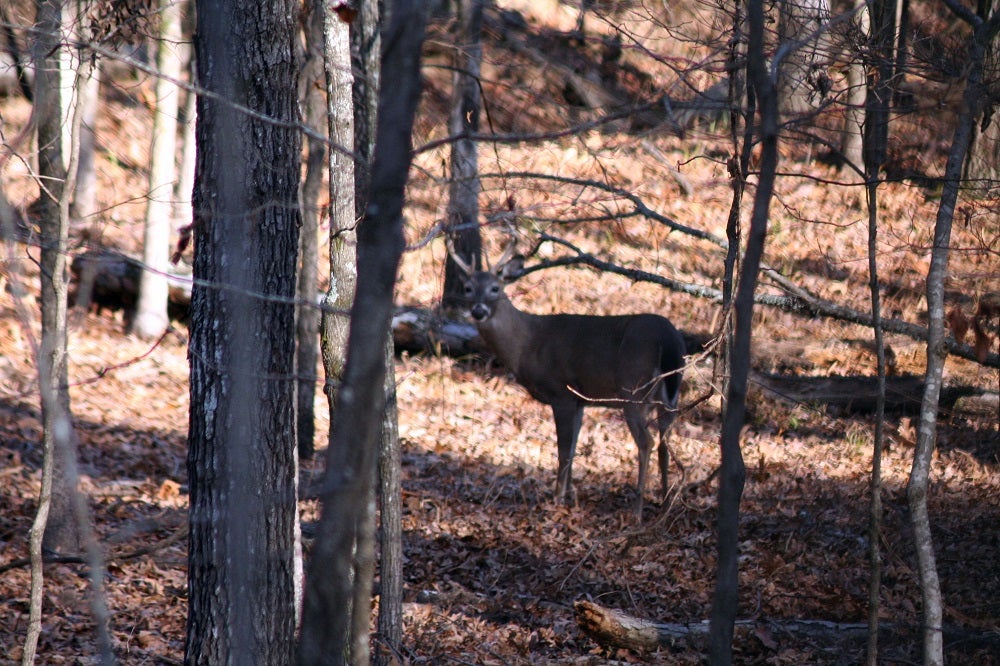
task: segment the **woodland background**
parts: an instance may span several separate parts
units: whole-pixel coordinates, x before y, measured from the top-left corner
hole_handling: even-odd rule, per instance
[[[721,417],[710,357],[696,354],[685,376],[684,411],[673,428],[673,487],[638,526],[630,517],[636,469],[634,445],[618,412],[595,409],[586,414],[576,462],[577,503],[569,508],[552,503],[556,440],[550,414],[484,358],[401,353],[395,365],[403,456],[404,663],[701,663],[701,649],[685,641],[651,654],[600,646],[577,627],[573,603],[586,599],[658,622],[698,623],[707,617],[715,571],[715,487]],[[523,138],[482,145],[484,239],[485,252],[495,259],[506,239],[504,222],[514,210],[528,239],[547,232],[602,260],[690,285],[718,288],[724,254],[717,245],[672,231],[654,217],[633,214],[635,200],[668,219],[724,238],[731,196],[726,122],[709,113],[678,124],[657,103],[621,122],[565,131],[606,114],[611,100],[638,106],[661,92],[684,101],[720,82],[720,65],[707,36],[718,31],[718,8],[709,4],[594,3],[580,32],[578,7],[557,2],[511,1],[487,5],[482,76],[485,131]],[[808,379],[875,374],[870,329],[845,321],[760,306],[756,309],[752,382],[742,445],[749,475],[742,505],[740,618],[754,621],[738,632],[738,663],[860,663],[864,638],[785,630],[792,619],[863,625],[867,608],[867,514],[874,417],[855,405],[795,399],[764,387],[772,375]],[[107,565],[106,589],[116,654],[122,663],[182,663],[186,614],[186,445],[188,412],[186,327],[179,321],[155,342],[125,333],[121,311],[80,307],[71,313],[70,382],[81,478]],[[949,356],[945,384],[971,394],[942,406],[929,500],[945,604],[946,648],[950,663],[997,664],[1000,604],[1000,530],[996,337],[988,337],[989,362]],[[885,315],[919,325],[926,324],[925,281],[944,162],[959,105],[962,29],[942,4],[921,1],[910,6],[915,63],[892,127],[880,198],[878,258]],[[31,242],[8,237],[0,275],[0,600],[0,664],[17,663],[25,626],[29,569],[23,562],[39,489],[41,425],[32,335],[37,335],[37,267]],[[863,313],[869,308],[864,187],[859,177],[841,169],[823,141],[800,136],[782,143],[781,174],[771,210],[765,262],[784,278],[817,297]],[[96,118],[96,212],[73,224],[71,255],[102,246],[139,256],[147,197],[153,77],[133,67],[107,67]],[[445,247],[437,232],[446,212],[452,23],[446,15],[433,19],[425,45],[424,94],[414,133],[416,155],[407,192],[407,249],[399,273],[396,303],[431,308],[440,300]],[[916,406],[903,400],[886,415],[882,610],[884,663],[919,662],[921,604],[905,493],[916,437]],[[532,312],[659,312],[697,340],[711,340],[719,330],[719,306],[710,299],[576,265],[534,272],[507,290],[516,305]],[[1000,291],[1000,238],[995,181],[962,194],[946,292],[953,321],[972,320],[983,300]],[[83,564],[48,564],[40,663],[88,663],[96,649]],[[29,149],[4,162],[3,192],[30,224],[30,205],[38,196]],[[924,373],[925,344],[906,335],[888,334],[894,376]],[[0,99],[0,129],[6,142],[27,124],[32,105],[9,82]],[[323,449],[329,429],[325,397],[316,392],[317,447]],[[30,17],[19,4],[7,20],[24,49]],[[323,474],[320,456],[302,463],[302,487],[308,491]],[[835,109],[812,129],[816,137],[836,142]],[[574,256],[568,246],[548,242],[538,258]],[[300,503],[305,524],[316,519],[317,502],[308,497]],[[782,287],[764,275],[760,292],[781,296]],[[582,89],[605,101],[578,99]],[[844,86],[833,65],[834,90]],[[615,35],[625,48],[614,58]]]

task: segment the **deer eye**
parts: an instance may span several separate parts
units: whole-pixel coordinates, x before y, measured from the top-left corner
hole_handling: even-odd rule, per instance
[[[500,291],[500,289],[499,285],[491,285],[490,290],[491,295],[498,295]]]
[[[471,296],[473,293],[473,287],[470,285],[465,285],[464,288],[464,292],[466,296]]]

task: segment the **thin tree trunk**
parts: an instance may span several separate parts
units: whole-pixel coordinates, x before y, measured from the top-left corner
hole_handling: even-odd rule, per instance
[[[402,606],[403,576],[402,572],[401,459],[395,385],[393,336],[387,335],[385,351],[385,405],[380,436],[379,472],[380,542],[379,568],[380,576],[377,628],[378,641],[373,661],[380,665],[392,664],[402,650]],[[355,145],[358,161],[355,171],[355,197],[357,218],[363,217],[369,196],[371,165],[373,155],[381,74],[379,57],[381,19],[377,0],[364,0],[357,5],[359,13],[351,24],[350,32],[352,68],[356,75],[353,82]],[[357,642],[367,637],[368,617],[356,613],[354,636]],[[374,516],[372,516],[363,538],[374,540]],[[367,590],[357,588],[354,595],[367,594]]]
[[[869,527],[869,554],[868,637],[866,660],[870,666],[877,664],[881,581],[881,558],[880,545],[882,521],[881,468],[886,397],[886,360],[881,313],[877,258],[878,202],[879,177],[887,154],[894,65],[896,60],[894,53],[896,42],[896,0],[879,0],[870,6],[868,49],[864,50],[870,56],[863,69],[871,74],[866,83],[864,134],[862,153],[865,177],[868,209],[868,259],[873,331],[877,360],[877,383],[876,418],[870,484]]]
[[[718,494],[718,554],[716,583],[710,620],[709,659],[713,665],[724,666],[732,663],[732,641],[738,606],[738,533],[740,502],[745,480],[745,468],[740,445],[740,434],[744,423],[747,386],[750,368],[754,295],[765,242],[770,201],[773,193],[778,157],[779,106],[774,81],[769,78],[764,51],[764,9],[762,0],[750,0],[747,6],[748,46],[748,82],[759,110],[757,117],[761,151],[757,190],[751,215],[750,227],[735,297],[735,330],[731,361],[731,373],[721,436],[721,463]]]
[[[300,197],[302,216],[298,282],[297,337],[297,431],[299,456],[303,459],[311,458],[314,452],[315,424],[314,406],[316,390],[315,371],[319,354],[320,313],[315,303],[318,286],[318,236],[320,216],[319,201],[326,158],[326,144],[317,138],[310,136],[307,140],[307,159]],[[303,20],[305,24],[305,57],[299,94],[304,112],[304,124],[323,135],[327,128],[327,105],[322,91],[325,87],[324,62],[324,3],[320,0],[311,0],[307,4],[307,13]]]
[[[181,60],[173,49],[181,41],[180,22],[180,5],[174,0],[159,0],[160,35],[157,41],[156,62],[160,74],[155,83],[155,102],[150,157],[149,186],[144,229],[143,260],[144,267],[135,317],[130,328],[139,338],[152,339],[160,337],[169,325],[167,311],[170,244],[173,222],[173,199],[176,176],[177,122],[180,92],[174,82],[180,78]]]
[[[330,217],[330,283],[325,299],[326,310],[322,318],[322,354],[326,377],[325,392],[329,400],[331,421],[335,416],[338,388],[343,376],[349,326],[348,314],[354,299],[357,275],[355,194],[354,171],[354,118],[351,86],[353,81],[350,60],[349,27],[334,14],[327,11],[325,22],[325,56],[328,96],[328,118],[330,139],[333,145],[329,157]]]
[[[179,127],[181,145],[181,154],[175,193],[175,204],[173,215],[179,228],[189,226],[192,222],[192,197],[196,160],[196,130],[197,96],[192,90],[186,90],[182,121]],[[194,29],[188,23],[194,23],[194,16],[188,17],[187,12],[193,12],[193,2],[183,0],[182,23],[182,43],[177,45],[178,55],[183,59],[183,69],[187,74],[189,83],[196,84],[196,64],[194,60],[194,51],[190,42]]]
[[[380,492],[380,590],[378,620],[377,624],[380,647],[374,656],[376,666],[388,666],[399,662],[402,651],[403,631],[403,579],[401,450],[398,428],[398,412],[395,387],[394,366],[394,348],[391,335],[388,335],[385,353],[385,361],[387,370],[385,386],[386,398],[381,436],[382,442],[379,466]]]
[[[938,666],[944,663],[942,630],[943,610],[927,502],[931,461],[936,443],[937,412],[946,355],[944,347],[944,291],[950,253],[950,237],[957,199],[962,183],[961,178],[975,124],[980,118],[987,97],[983,80],[984,61],[988,48],[1000,29],[1000,16],[995,14],[986,22],[958,5],[950,4],[951,8],[975,28],[969,49],[969,67],[963,99],[963,105],[946,164],[941,200],[936,218],[931,263],[927,279],[928,331],[925,385],[913,463],[907,489],[922,592],[924,623],[924,665]]]
[[[869,33],[869,12],[865,0],[855,0],[854,9],[855,13],[848,32],[848,56],[850,60],[846,71],[847,95],[841,148],[844,162],[842,166],[843,171],[858,173],[863,169],[863,140],[866,92],[866,68],[861,53]]]
[[[403,247],[402,218],[405,185],[412,156],[411,131],[420,91],[420,53],[426,9],[421,2],[400,2],[395,5],[382,56],[382,71],[392,74],[391,96],[384,89],[380,96],[370,202],[359,231],[357,296],[351,312],[350,345],[328,450],[326,479],[321,493],[322,513],[308,575],[299,656],[300,664],[357,664],[357,655],[352,654],[352,618],[362,611],[351,606],[366,595],[356,595],[354,589],[370,590],[371,582],[354,574],[358,522],[371,499],[365,487],[374,476],[379,434],[384,416],[386,339],[390,325],[395,277]]]
[[[447,216],[448,232],[452,239],[457,253],[478,270],[481,264],[481,240],[479,226],[479,197],[481,185],[478,173],[478,143],[472,136],[478,132],[481,105],[480,78],[482,51],[481,38],[484,0],[462,0],[459,4],[460,17],[453,61],[454,68],[449,134],[456,138],[451,145],[451,174]],[[449,253],[446,257],[442,304],[447,310],[461,304],[463,274]]]

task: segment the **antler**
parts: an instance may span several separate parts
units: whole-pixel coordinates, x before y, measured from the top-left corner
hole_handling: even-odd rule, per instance
[[[449,255],[454,262],[466,275],[470,276],[475,272],[474,268],[461,258],[455,249],[452,236],[447,234],[446,239],[446,246]]]
[[[498,275],[499,273],[507,262],[515,255],[517,242],[515,237],[512,234],[510,240],[506,245],[500,258],[492,268],[491,272]]]

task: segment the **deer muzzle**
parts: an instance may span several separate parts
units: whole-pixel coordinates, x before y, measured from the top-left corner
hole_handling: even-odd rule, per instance
[[[474,303],[470,310],[470,313],[473,319],[478,322],[486,321],[490,314],[490,309],[485,303]]]

